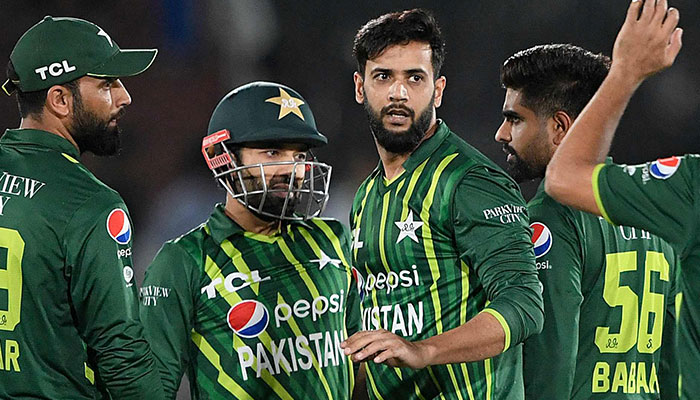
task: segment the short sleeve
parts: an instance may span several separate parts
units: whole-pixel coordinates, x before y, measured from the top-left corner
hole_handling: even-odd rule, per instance
[[[700,158],[694,154],[681,157],[672,157],[638,165],[630,165],[602,164],[596,167],[592,179],[596,201],[603,216],[609,221],[617,225],[633,226],[641,228],[655,234],[676,245],[685,247],[692,230],[699,221],[693,216],[695,204],[700,186],[700,176],[697,171],[700,166]]]

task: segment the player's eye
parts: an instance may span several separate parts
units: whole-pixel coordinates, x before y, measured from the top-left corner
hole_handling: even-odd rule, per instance
[[[303,162],[307,160],[307,156],[306,153],[299,153],[295,155],[295,161],[302,162]]]
[[[277,157],[280,153],[278,150],[274,149],[267,149],[269,150],[265,150],[265,154],[269,157]]]
[[[420,82],[423,80],[423,76],[421,75],[415,74],[411,76],[410,76],[409,80],[415,83]]]
[[[374,77],[375,80],[385,80],[389,78],[389,76],[387,73],[383,72],[379,73],[377,73]]]

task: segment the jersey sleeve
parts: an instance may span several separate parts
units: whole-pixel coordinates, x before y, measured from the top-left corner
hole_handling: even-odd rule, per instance
[[[683,249],[687,244],[691,231],[698,220],[693,214],[700,187],[700,155],[687,155],[683,157],[672,157],[634,166],[610,164],[600,164],[595,168],[592,179],[595,198],[601,214],[613,224],[639,227],[659,236]]]
[[[163,246],[147,269],[141,293],[141,318],[155,357],[157,369],[163,382],[166,398],[175,398],[184,372],[189,362],[189,346],[194,317],[194,293],[192,287],[192,275],[196,268],[195,262],[191,255],[176,242],[168,242]]]
[[[162,398],[162,388],[149,345],[144,336],[138,313],[138,298],[131,260],[132,230],[127,209],[115,192],[98,192],[72,215],[66,227],[65,242],[66,264],[66,277],[69,282],[70,300],[75,313],[76,326],[97,368],[98,381],[112,397],[121,399]]]
[[[581,288],[581,281],[584,259],[581,234],[571,213],[561,205],[550,202],[540,202],[534,201],[529,208],[534,232],[536,261],[543,292],[545,319],[542,332],[526,340],[523,349],[523,375],[526,399],[570,399],[573,385],[579,342],[579,325],[580,309],[583,299]],[[542,374],[542,361],[546,359],[548,374]]]
[[[479,166],[468,173],[456,187],[452,204],[452,220],[454,227],[454,239],[461,258],[476,273],[484,287],[489,303],[484,311],[492,314],[501,324],[505,332],[504,352],[512,345],[519,344],[526,338],[540,331],[543,321],[543,305],[536,270],[526,207],[517,185],[501,173]]]

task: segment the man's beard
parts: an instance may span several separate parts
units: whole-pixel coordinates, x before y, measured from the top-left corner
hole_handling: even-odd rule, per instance
[[[109,126],[109,122],[114,118],[118,119],[124,114],[125,109],[121,108],[117,115],[105,121],[84,106],[80,97],[74,97],[74,115],[71,134],[79,149],[81,154],[85,152],[90,152],[98,156],[110,156],[118,154],[121,149],[121,143],[120,138],[121,130],[118,125],[113,126]]]
[[[299,202],[300,197],[300,193],[296,192],[288,194],[287,190],[272,189],[275,185],[282,184],[288,187],[291,177],[290,175],[276,175],[271,178],[267,186],[268,190],[262,205],[261,211],[269,215],[263,214],[257,211],[260,207],[261,202],[263,198],[263,192],[264,186],[261,178],[253,175],[246,169],[239,171],[240,179],[234,174],[230,177],[233,189],[235,194],[244,193],[241,183],[241,178],[246,188],[247,196],[240,197],[245,202],[247,197],[247,207],[260,218],[267,221],[293,216]],[[286,196],[280,197],[275,194],[285,194]],[[285,200],[289,198],[285,209]],[[271,190],[281,190],[272,193]]]
[[[365,99],[363,103],[368,117],[370,128],[379,145],[389,152],[396,154],[404,154],[412,152],[420,143],[428,130],[433,116],[434,96],[431,96],[430,104],[425,108],[417,119],[415,117],[415,112],[411,109],[402,104],[391,104],[382,108],[378,116],[368,103],[366,93]],[[390,110],[401,110],[409,114],[412,122],[407,130],[400,132],[387,130],[384,126],[383,120]]]
[[[544,177],[546,166],[542,167],[537,167],[539,166],[529,164],[522,159],[513,148],[506,143],[503,143],[503,148],[506,153],[513,156],[511,161],[507,161],[507,170],[510,176],[518,183],[540,178]]]

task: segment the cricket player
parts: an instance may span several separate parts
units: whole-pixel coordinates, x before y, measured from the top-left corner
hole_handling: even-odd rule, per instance
[[[448,398],[479,399],[523,399],[521,341],[540,331],[543,319],[543,306],[534,260],[526,206],[516,183],[500,168],[452,132],[444,121],[436,120],[436,108],[440,106],[447,79],[439,74],[444,57],[444,43],[436,20],[426,11],[416,9],[382,15],[363,26],[356,35],[354,47],[358,70],[354,75],[356,101],[365,107],[381,161],[357,191],[351,213],[354,265],[362,276],[363,331],[349,338],[342,346],[357,361],[365,361],[367,392],[371,398],[396,399]]]
[[[227,191],[226,203],[217,205],[208,221],[181,237],[165,244],[148,269],[142,290],[142,318],[152,345],[167,397],[174,399],[183,373],[187,371],[193,399],[233,398],[240,399],[341,399],[351,397],[355,374],[351,361],[343,353],[340,344],[347,336],[359,330],[360,317],[357,285],[351,285],[352,277],[349,231],[337,220],[318,218],[327,200],[331,167],[314,160],[308,149],[326,144],[327,140],[317,129],[310,107],[299,93],[288,87],[274,83],[254,82],[238,88],[226,95],[215,108],[202,147],[203,154],[216,179]]]
[[[679,13],[677,9],[669,8],[666,0],[640,2],[636,0],[630,4],[626,19],[615,42],[610,71],[603,83],[576,121],[554,155],[548,167],[545,190],[557,201],[604,217],[613,223],[636,227],[660,236],[672,244],[681,258],[680,288],[683,298],[680,314],[680,331],[678,353],[680,361],[682,399],[697,399],[700,392],[700,381],[694,376],[700,364],[700,286],[697,278],[700,271],[700,155],[666,158],[637,165],[604,164],[604,160],[620,119],[631,96],[646,78],[672,65],[681,47],[682,29],[678,27]]]
[[[131,260],[132,229],[128,211],[120,195],[96,178],[80,161],[80,154],[113,155],[119,151],[119,121],[131,99],[119,77],[137,75],[150,67],[157,50],[124,50],[100,27],[80,19],[47,17],[31,28],[20,38],[10,56],[8,79],[2,86],[6,94],[16,94],[21,118],[19,129],[8,129],[0,139],[0,398],[93,399],[100,395],[113,399],[162,398],[162,387],[139,320],[138,301]]]
[[[676,366],[675,335],[676,254],[668,243],[642,229],[611,225],[601,217],[559,204],[545,193],[543,180],[534,198],[528,203],[539,278],[543,285],[545,320],[542,333],[525,340],[523,352],[525,392],[527,399],[659,399],[659,391],[664,399],[677,398],[677,367],[667,371],[667,366]],[[537,46],[518,52],[506,60],[501,71],[501,83],[506,90],[502,113],[504,120],[494,138],[503,144],[511,174],[518,182],[544,177],[547,164],[576,118],[607,75],[610,59],[572,45],[559,44]],[[662,354],[668,359],[660,372]]]

